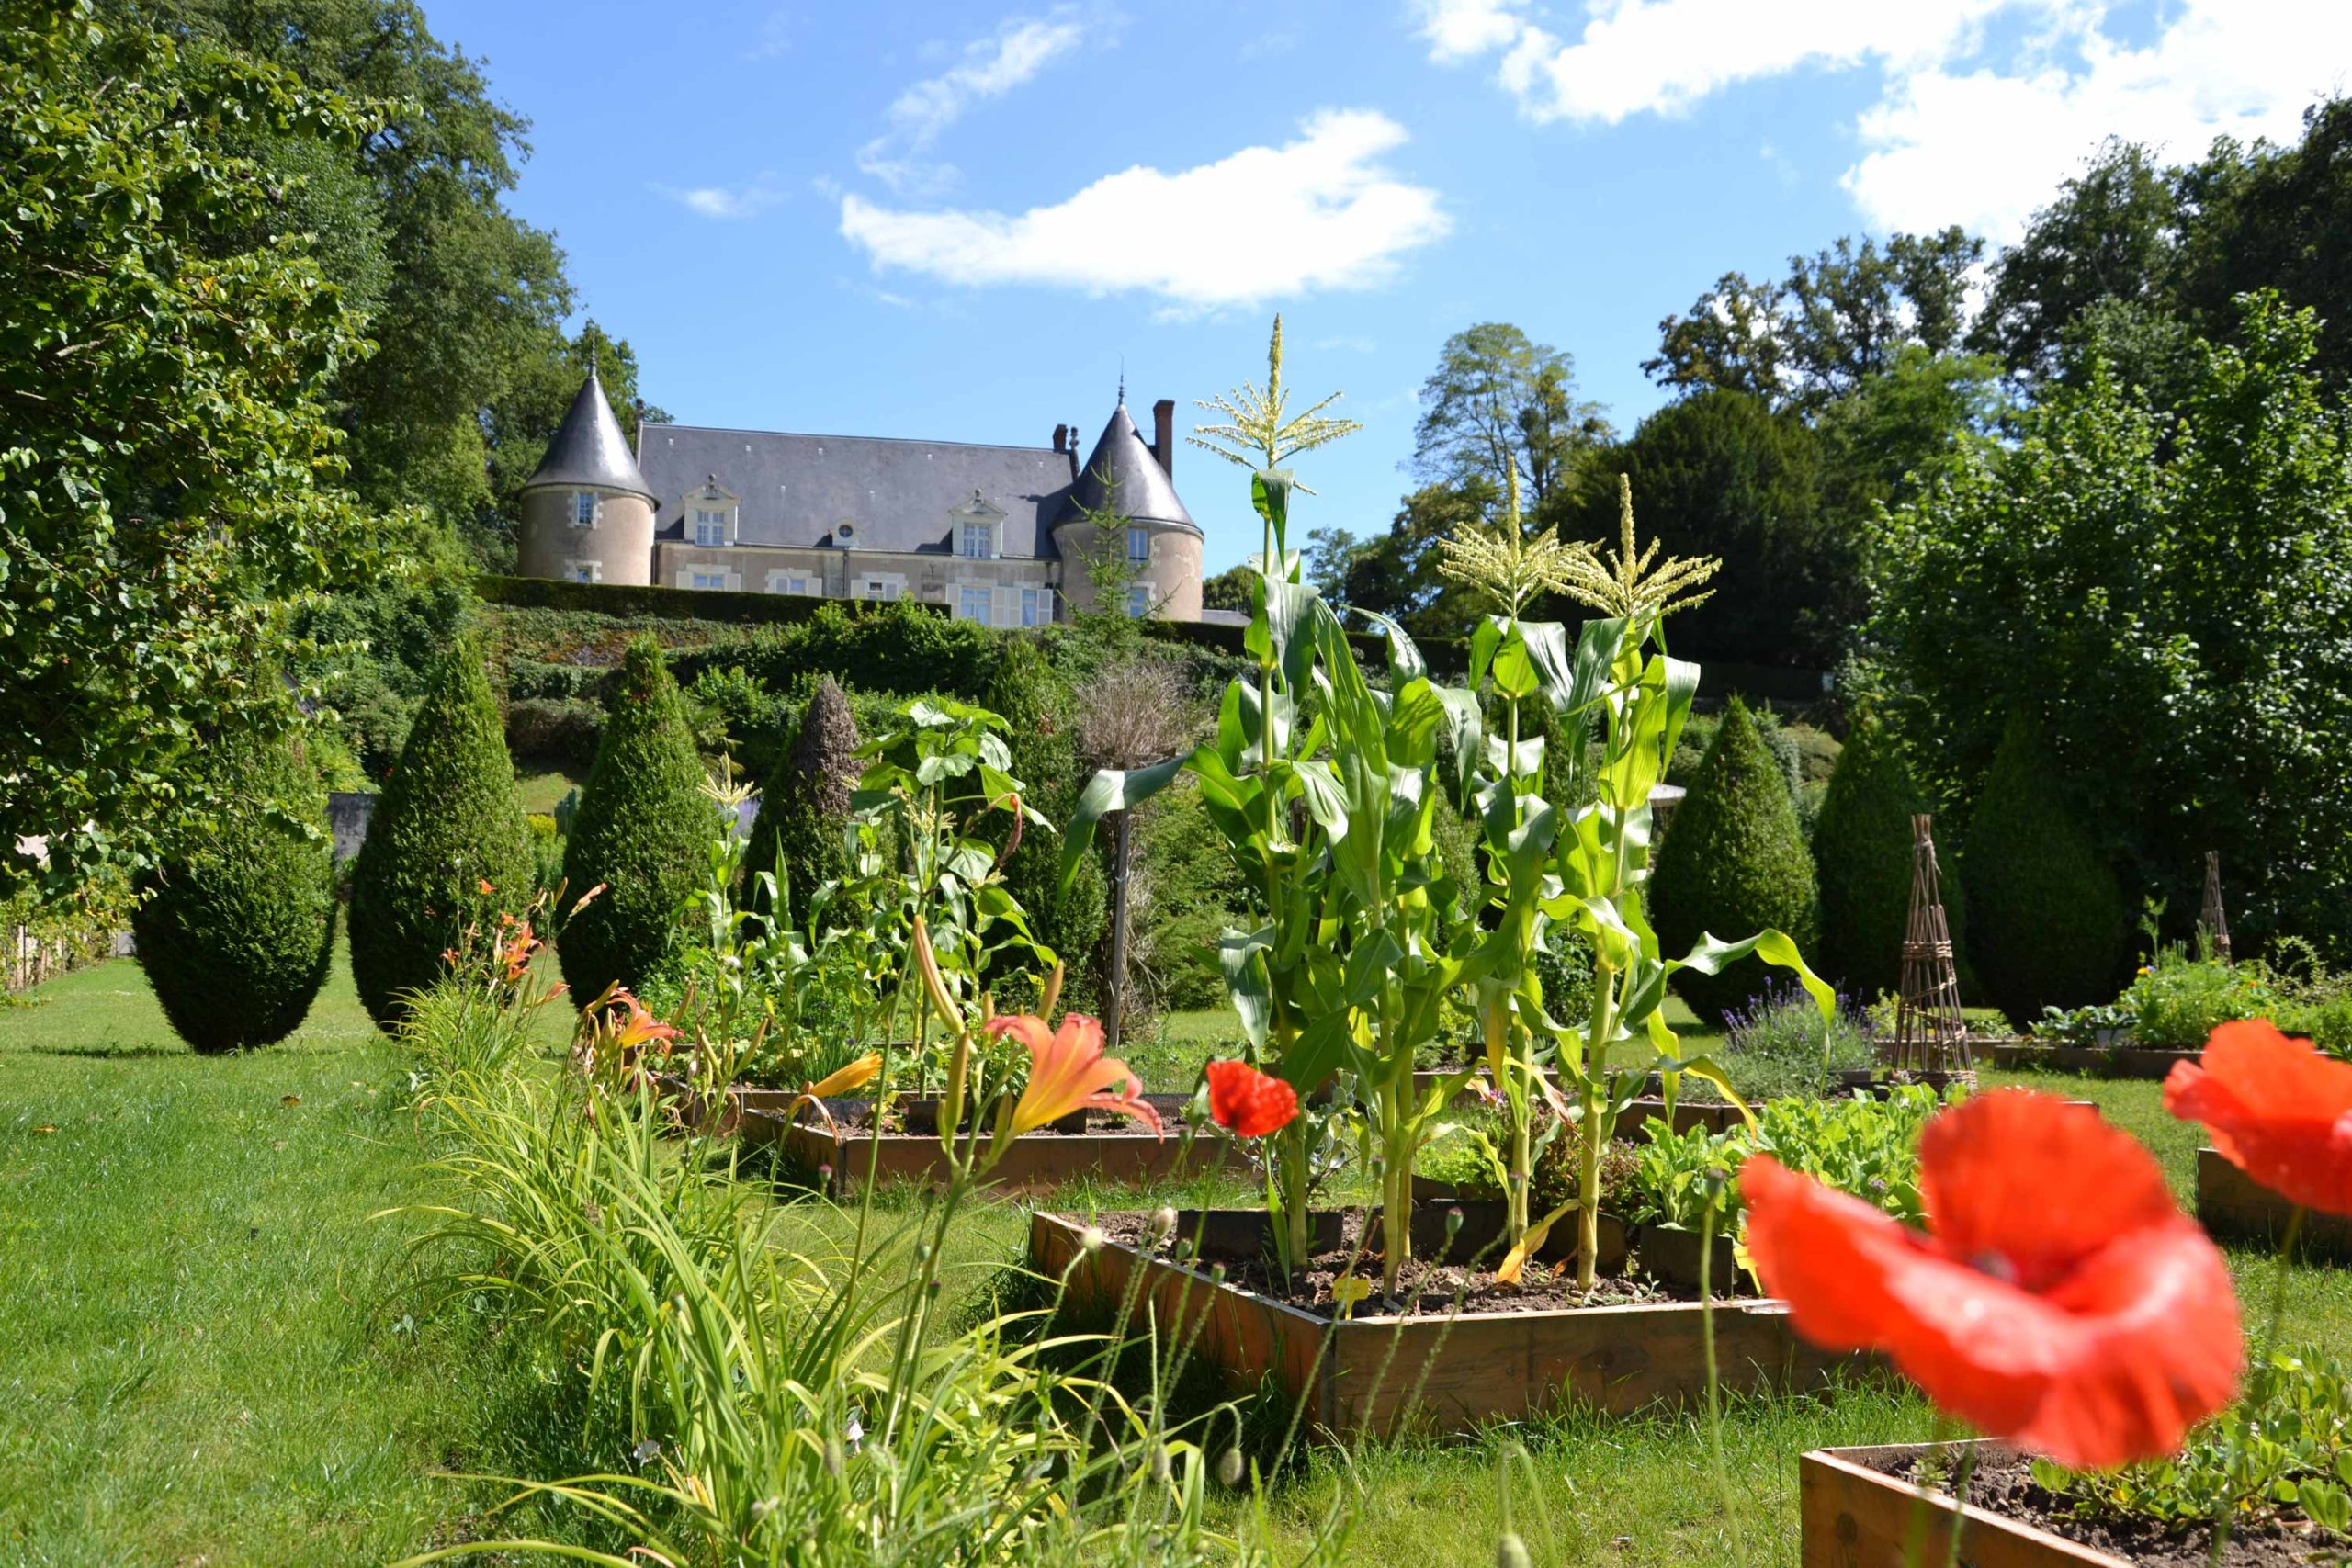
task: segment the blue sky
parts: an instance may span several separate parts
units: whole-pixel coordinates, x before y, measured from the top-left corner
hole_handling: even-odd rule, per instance
[[[1627,429],[1661,400],[1639,371],[1663,315],[1683,310],[1725,269],[1768,275],[1839,235],[1962,224],[2003,240],[2105,134],[2153,141],[2191,156],[2216,134],[2292,136],[2302,107],[2352,76],[2352,5],[2332,0],[1322,0],[1138,6],[719,3],[524,5],[513,0],[426,0],[437,36],[485,60],[495,95],[534,121],[514,209],[560,235],[583,309],[638,349],[647,395],[686,423],[1043,446],[1057,422],[1099,431],[1125,367],[1136,412],[1172,396],[1188,431],[1196,400],[1261,375],[1270,317],[1284,312],[1293,384],[1310,396],[1339,389],[1364,432],[1305,461],[1307,525],[1384,528],[1406,488],[1418,387],[1450,332],[1504,319],[1575,355],[1582,388]],[[1186,447],[1175,475],[1218,570],[1256,547],[1240,472]]]

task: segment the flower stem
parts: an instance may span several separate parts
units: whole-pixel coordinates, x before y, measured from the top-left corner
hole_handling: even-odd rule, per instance
[[[2252,1359],[2253,1374],[2257,1377],[2277,1348],[2282,1331],[2285,1304],[2292,1256],[2303,1222],[2306,1209],[2299,1204],[2294,1207],[2281,1238],[2274,1266],[2271,1297],[2264,1330]],[[2211,1540],[2210,1561],[2218,1567],[2225,1554],[2238,1500],[2224,1495]],[[2240,1440],[2233,1438],[2227,1474],[2234,1474],[2238,1463]]]

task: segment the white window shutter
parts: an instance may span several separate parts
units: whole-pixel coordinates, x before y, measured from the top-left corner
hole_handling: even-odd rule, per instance
[[[1016,583],[1010,585],[998,585],[992,589],[991,625],[1000,627],[1018,627],[1021,624],[1021,585]]]

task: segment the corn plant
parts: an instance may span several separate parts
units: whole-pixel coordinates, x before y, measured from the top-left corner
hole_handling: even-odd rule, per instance
[[[1621,478],[1622,543],[1606,567],[1594,548],[1571,553],[1559,566],[1566,592],[1606,612],[1583,623],[1572,648],[1560,626],[1490,616],[1472,639],[1468,690],[1447,701],[1457,758],[1487,759],[1476,692],[1488,682],[1510,703],[1547,699],[1575,736],[1598,735],[1598,755],[1578,745],[1562,761],[1583,773],[1575,795],[1589,799],[1565,816],[1518,785],[1541,760],[1522,754],[1523,742],[1507,735],[1478,793],[1487,830],[1490,931],[1464,978],[1479,983],[1485,1038],[1523,1093],[1555,1094],[1536,1072],[1533,1052],[1512,1043],[1551,1036],[1564,1097],[1553,1105],[1578,1138],[1577,1193],[1547,1214],[1530,1220],[1521,1202],[1519,1233],[1498,1272],[1510,1279],[1562,1217],[1577,1214],[1578,1288],[1591,1290],[1597,1258],[1600,1157],[1617,1117],[1650,1071],[1661,1072],[1670,1100],[1680,1072],[1702,1074],[1738,1102],[1721,1067],[1703,1056],[1685,1056],[1663,1013],[1670,977],[1685,968],[1711,974],[1750,954],[1792,970],[1828,1021],[1835,1014],[1836,994],[1809,971],[1789,936],[1772,929],[1727,942],[1708,933],[1680,958],[1665,955],[1644,908],[1655,832],[1650,794],[1662,780],[1698,687],[1699,667],[1668,656],[1663,620],[1705,581],[1713,563],[1657,559],[1657,546],[1636,549],[1629,490]],[[1595,959],[1590,1011],[1582,1021],[1552,1021],[1526,968],[1546,922],[1572,929],[1590,943]]]
[[[1136,770],[1103,770],[1084,791],[1065,838],[1066,880],[1105,813],[1129,809],[1187,772],[1252,896],[1261,924],[1223,932],[1219,960],[1252,1057],[1307,1097],[1337,1071],[1351,1070],[1377,1154],[1383,1192],[1385,1284],[1393,1291],[1410,1253],[1407,1210],[1413,1153],[1440,1129],[1439,1114],[1459,1082],[1415,1092],[1415,1050],[1439,1036],[1442,1003],[1458,986],[1473,938],[1431,840],[1438,737],[1448,722],[1445,700],[1413,659],[1394,693],[1374,691],[1338,616],[1306,581],[1286,539],[1292,497],[1302,488],[1282,460],[1345,435],[1354,425],[1323,415],[1329,398],[1295,415],[1288,411],[1277,320],[1265,389],[1245,388],[1217,404],[1230,423],[1204,428],[1202,445],[1251,468],[1251,500],[1263,527],[1245,646],[1257,669],[1224,691],[1214,739],[1184,756]],[[1292,1267],[1306,1252],[1317,1145],[1330,1133],[1323,1119],[1307,1114],[1273,1135],[1271,1187],[1283,1263]]]

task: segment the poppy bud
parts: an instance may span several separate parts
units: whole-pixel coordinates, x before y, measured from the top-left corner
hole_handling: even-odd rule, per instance
[[[1457,1204],[1445,1210],[1444,1220],[1445,1237],[1449,1245],[1458,1236],[1464,1224],[1464,1213]]]
[[[1164,1483],[1170,1479],[1171,1464],[1166,1447],[1162,1444],[1154,1446],[1150,1455],[1148,1467],[1150,1477],[1155,1483]]]
[[[1238,1488],[1241,1483],[1244,1474],[1244,1462],[1238,1449],[1227,1449],[1217,1462],[1217,1478],[1227,1488]]]
[[[1177,1224],[1177,1214],[1172,1206],[1162,1206],[1152,1213],[1150,1224],[1150,1234],[1153,1241],[1162,1240],[1173,1233]]]
[[[1079,1238],[1079,1245],[1083,1251],[1091,1254],[1099,1251],[1105,1243],[1104,1233],[1097,1226],[1090,1224],[1081,1229]]]
[[[1499,1538],[1497,1561],[1498,1568],[1532,1568],[1531,1555],[1521,1538],[1516,1532],[1505,1531]]]

